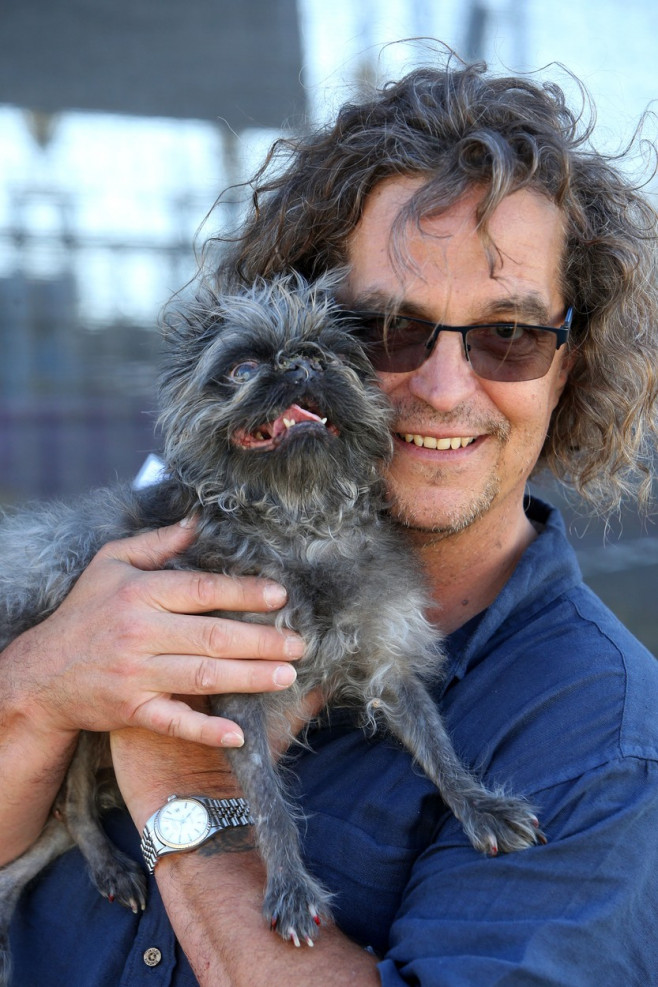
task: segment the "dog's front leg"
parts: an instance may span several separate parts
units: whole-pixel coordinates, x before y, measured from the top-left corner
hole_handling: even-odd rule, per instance
[[[287,804],[280,779],[273,762],[268,743],[267,720],[262,698],[258,696],[224,696],[216,699],[213,711],[234,720],[242,727],[245,739],[243,748],[226,750],[232,769],[251,808],[259,850],[267,871],[267,885],[263,908],[266,919],[281,937],[299,946],[302,941],[311,945],[321,918],[330,918],[329,901],[331,896],[307,871],[301,859],[299,836],[292,809]]]
[[[490,855],[522,849],[545,840],[532,810],[524,799],[506,795],[503,791],[492,791],[485,787],[464,765],[457,755],[436,705],[422,683],[411,676],[402,679],[375,704],[391,732],[398,738],[437,787],[444,801],[461,823],[469,840],[475,848]]]

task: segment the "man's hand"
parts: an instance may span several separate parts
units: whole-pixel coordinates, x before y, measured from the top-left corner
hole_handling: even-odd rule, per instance
[[[201,615],[217,609],[266,612],[279,608],[285,601],[285,591],[275,583],[257,578],[233,579],[222,575],[161,569],[165,563],[192,543],[194,528],[177,525],[108,544],[94,558],[58,611],[6,648],[1,660],[17,700],[43,732],[107,731],[132,726],[213,746],[239,746],[243,740],[240,728],[230,721],[194,710],[173,695],[203,695],[228,692],[257,692],[286,688],[296,677],[291,662],[303,654],[303,643],[297,635],[268,626]]]

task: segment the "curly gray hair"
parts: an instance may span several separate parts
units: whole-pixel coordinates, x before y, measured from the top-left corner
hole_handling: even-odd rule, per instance
[[[304,137],[277,141],[254,179],[252,212],[241,232],[233,238],[217,272],[221,279],[250,281],[294,269],[310,279],[346,263],[349,238],[359,220],[367,196],[378,182],[395,175],[412,175],[426,179],[400,216],[395,229],[450,207],[470,186],[484,187],[478,216],[485,246],[492,257],[496,246],[487,239],[487,219],[504,197],[525,187],[547,195],[564,212],[566,237],[562,275],[565,297],[576,311],[571,339],[573,369],[552,421],[537,467],[547,466],[562,481],[573,486],[591,508],[604,514],[618,508],[626,496],[636,496],[641,506],[649,505],[652,483],[652,460],[657,438],[658,348],[657,216],[640,189],[624,176],[615,158],[595,151],[590,142],[592,128],[567,106],[563,91],[555,84],[541,84],[524,77],[493,77],[482,63],[453,66],[450,59],[440,68],[420,68],[341,110],[334,124]]]

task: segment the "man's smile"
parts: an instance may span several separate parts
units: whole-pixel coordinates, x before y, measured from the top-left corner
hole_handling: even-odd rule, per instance
[[[442,451],[463,449],[471,445],[477,440],[478,436],[449,436],[438,437],[434,435],[426,435],[408,432],[401,433],[397,432],[396,437],[409,444],[414,444],[415,446]]]

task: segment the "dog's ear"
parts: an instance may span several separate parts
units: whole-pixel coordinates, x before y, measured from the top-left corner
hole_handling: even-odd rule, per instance
[[[177,298],[176,303],[170,303],[162,318],[162,332],[165,345],[160,377],[161,404],[169,404],[184,380],[191,381],[201,358],[221,332],[226,320],[226,310],[216,295],[207,288],[203,288],[192,298]]]
[[[173,353],[182,354],[189,350],[201,351],[216,334],[225,318],[225,307],[219,297],[206,286],[200,286],[192,297],[175,296],[170,302],[164,312],[161,321],[162,334],[167,350]]]

